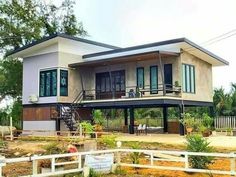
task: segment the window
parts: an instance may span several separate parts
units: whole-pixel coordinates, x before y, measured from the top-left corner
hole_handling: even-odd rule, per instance
[[[151,66],[150,69],[150,93],[153,94],[157,94],[158,92],[158,67],[156,66]]]
[[[191,93],[195,93],[195,67],[192,65],[183,64],[182,67],[182,82],[183,92]]]
[[[60,96],[68,96],[68,71],[66,70],[60,70]]]
[[[41,71],[40,74],[40,84],[39,93],[40,97],[56,96],[57,94],[57,70],[49,70],[47,71]]]
[[[144,88],[144,68],[143,67],[139,67],[138,69],[137,67],[137,75],[136,73],[137,77],[137,87],[140,88]]]

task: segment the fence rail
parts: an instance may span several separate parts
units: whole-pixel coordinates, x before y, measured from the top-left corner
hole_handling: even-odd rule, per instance
[[[228,128],[232,129],[236,129],[236,116],[223,116],[219,117],[216,117],[214,120],[214,124],[216,129],[228,129]]]
[[[229,175],[236,176],[235,165],[236,154],[232,153],[205,153],[197,152],[175,151],[148,150],[130,149],[114,149],[112,150],[102,150],[98,151],[82,152],[66,154],[61,154],[41,156],[36,156],[17,158],[13,158],[9,159],[4,157],[0,157],[0,177],[3,176],[2,172],[2,168],[7,165],[11,163],[32,162],[32,174],[30,174],[26,177],[34,176],[32,177],[39,177],[56,175],[72,173],[81,172],[88,167],[83,166],[84,164],[83,159],[84,161],[84,156],[89,155],[109,154],[111,153],[115,154],[115,158],[114,162],[119,166],[123,166],[144,168],[148,168],[164,170],[170,170],[191,172],[208,173],[214,174]],[[230,170],[226,171],[226,170],[197,169],[191,168],[189,164],[189,156],[205,156],[210,157],[225,158],[230,160]],[[123,162],[121,162],[121,155],[127,157],[127,154],[135,152],[142,153],[146,155],[145,157],[150,161],[150,164],[134,164]],[[47,159],[51,159],[51,171],[46,173],[38,173],[38,161]],[[167,166],[155,165],[154,161],[168,161],[172,162],[173,161],[183,163],[183,167],[175,166]],[[67,170],[60,171],[56,171],[56,166],[62,165],[73,164],[77,164],[76,168]],[[78,157],[73,160],[69,160],[61,162],[57,162],[57,159],[66,157]],[[174,155],[173,158],[166,158],[162,157],[156,158],[159,156],[156,154],[169,155]],[[178,159],[174,158],[175,157],[178,157]]]

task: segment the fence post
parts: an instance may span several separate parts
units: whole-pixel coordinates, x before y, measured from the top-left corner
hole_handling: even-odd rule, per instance
[[[2,167],[5,166],[6,166],[5,156],[4,158],[4,156],[0,156],[0,177],[4,176],[2,174]]]
[[[184,155],[185,155],[185,169],[187,170],[189,167],[188,155],[186,151]]]
[[[232,156],[230,159],[230,166],[231,176],[235,176],[235,154],[233,152],[229,154],[233,155]]]
[[[82,159],[81,154],[79,154],[78,159],[78,168],[81,169],[82,167]]]
[[[55,159],[54,156],[51,160],[51,172],[55,172]]]
[[[36,160],[34,159],[32,163],[34,164],[32,164],[33,170],[33,175],[39,174],[38,173],[38,160]],[[37,155],[32,156],[35,157],[37,157]]]
[[[154,162],[153,162],[154,160],[153,156],[154,156],[152,152],[150,156],[151,160],[150,158],[151,162],[151,166],[153,166]]]

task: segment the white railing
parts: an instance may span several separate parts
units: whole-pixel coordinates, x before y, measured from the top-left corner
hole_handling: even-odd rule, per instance
[[[98,151],[82,152],[66,154],[62,154],[41,156],[37,156],[17,158],[7,159],[9,158],[0,157],[0,177],[3,176],[2,172],[2,168],[7,165],[11,163],[32,162],[32,174],[24,177],[29,177],[31,176],[36,177],[40,177],[56,175],[66,174],[78,172],[82,172],[85,168],[82,165],[84,164],[83,160],[85,155],[94,155],[114,153],[115,155],[115,159],[114,163],[115,163],[119,166],[133,167],[146,168],[158,169],[163,170],[170,170],[192,172],[207,173],[214,174],[229,175],[236,176],[235,165],[236,154],[232,153],[205,153],[197,152],[175,151],[148,150],[128,149],[114,149],[112,150],[104,150]],[[224,170],[198,169],[191,168],[189,162],[189,156],[200,156],[215,157],[215,159],[220,158],[225,158],[230,160],[230,170],[228,171]],[[133,153],[135,152],[146,154],[145,158],[147,158],[150,162],[150,164],[134,164],[123,162],[121,154],[125,152],[124,156],[127,157],[127,153]],[[38,173],[38,161],[46,159],[51,159],[51,171],[47,173]],[[183,167],[175,166],[161,166],[154,163],[156,161],[162,161],[179,162],[183,164]],[[77,164],[75,168],[67,170],[60,171],[56,171],[56,166],[68,165],[69,164]],[[61,162],[56,162],[60,158],[64,158],[67,157],[78,157],[74,160],[70,161],[69,160]],[[167,158],[162,155],[167,155],[172,156]],[[156,158],[159,156],[161,158]]]
[[[228,129],[228,128],[232,129],[236,129],[236,116],[223,116],[219,117],[216,117],[214,120],[214,124],[216,129]]]

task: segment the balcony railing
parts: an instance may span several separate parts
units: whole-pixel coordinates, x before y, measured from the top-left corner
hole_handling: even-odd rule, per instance
[[[106,90],[108,91],[102,90],[104,91],[94,89],[88,90],[83,90],[83,100],[95,100],[114,99],[127,99],[138,98],[153,97],[168,96],[175,97],[179,97],[181,92],[181,88],[180,86],[176,86],[169,84],[159,84],[157,88],[150,88],[150,85],[146,85],[142,88],[138,88],[137,86],[128,86],[126,87],[122,90],[115,90],[115,88],[112,90]]]

